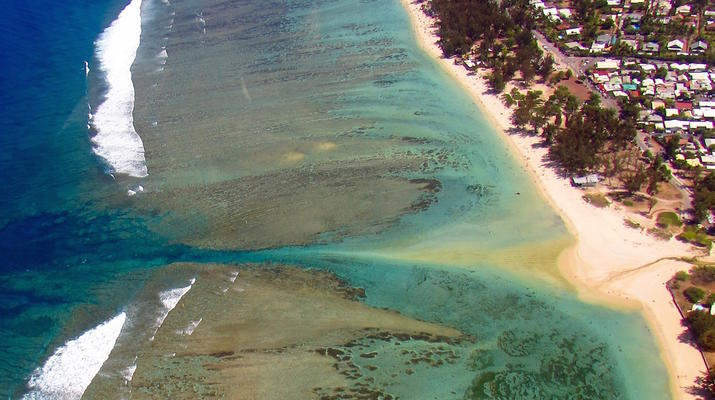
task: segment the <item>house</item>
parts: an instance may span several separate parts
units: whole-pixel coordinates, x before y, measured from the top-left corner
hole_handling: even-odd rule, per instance
[[[702,53],[706,51],[708,48],[708,43],[702,40],[699,40],[695,42],[690,46],[690,51],[698,53]]]
[[[542,10],[543,14],[551,20],[554,21],[558,21],[561,19],[558,15],[558,10],[554,7],[548,7],[550,8],[545,8]]]
[[[580,177],[574,176],[572,178],[572,185],[579,187],[593,187],[597,185],[599,181],[598,175],[594,174],[590,174],[585,176],[578,176]]]
[[[574,50],[572,49],[584,50],[588,50],[588,49],[581,45],[581,43],[574,41],[573,42],[569,42],[564,44],[564,46],[568,48]]]
[[[676,109],[680,111],[680,112],[689,111],[693,109],[693,107],[692,102],[685,102],[679,101],[675,103],[675,105]]]
[[[683,51],[684,45],[684,43],[680,40],[676,39],[669,42],[668,42],[666,46],[668,50],[672,51],[676,51],[680,52]]]
[[[606,48],[606,45],[607,44],[594,42],[591,46],[590,50],[588,50],[592,53],[600,53],[604,52]]]
[[[620,6],[621,4],[621,0],[607,0],[606,2],[608,6],[614,7],[615,6]]]
[[[672,7],[670,0],[657,0],[657,4],[655,4],[655,10],[657,15],[668,15]]]
[[[691,72],[689,73],[691,80],[696,81],[710,81],[709,73],[705,72]]]
[[[563,9],[558,9],[558,14],[563,18],[567,19],[572,17],[572,12],[570,9],[566,8],[561,8]]]
[[[644,52],[653,53],[658,53],[659,51],[660,46],[658,43],[652,42],[648,42],[643,44],[642,49]]]
[[[651,103],[651,108],[652,110],[656,110],[658,108],[665,108],[665,103],[661,100],[653,100]]]
[[[601,70],[616,70],[620,68],[620,62],[619,60],[615,60],[609,59],[610,60],[598,61],[596,64],[596,69]]]
[[[637,51],[638,43],[636,40],[632,39],[622,39],[619,41],[627,47],[635,51],[636,49]]]
[[[686,15],[690,15],[691,11],[691,6],[687,4],[686,5],[682,5],[676,8],[676,14]]]
[[[697,119],[715,119],[715,108],[697,108],[692,111],[692,113],[693,117]]]
[[[689,127],[689,121],[679,120],[665,120],[664,124],[666,131],[672,132],[680,130],[687,130]]]
[[[601,43],[607,46],[609,46],[613,44],[615,39],[612,35],[608,34],[601,34],[596,37],[596,43]]]
[[[700,129],[700,128],[705,129],[712,129],[713,127],[713,122],[711,121],[690,121],[689,127],[693,130]]]
[[[581,34],[582,27],[572,27],[565,30],[564,29],[564,34],[567,36],[577,36]]]

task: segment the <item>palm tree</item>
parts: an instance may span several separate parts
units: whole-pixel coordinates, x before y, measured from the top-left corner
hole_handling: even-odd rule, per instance
[[[518,102],[513,98],[511,94],[507,93],[503,93],[505,94],[502,94],[502,100],[505,105],[509,108],[510,108]]]

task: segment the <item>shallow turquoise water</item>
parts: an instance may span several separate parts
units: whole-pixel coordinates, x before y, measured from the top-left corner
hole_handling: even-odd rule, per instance
[[[390,389],[406,398],[463,397],[475,380],[493,381],[502,392],[493,398],[669,398],[668,378],[643,317],[581,303],[568,288],[476,259],[461,267],[449,266],[450,254],[432,264],[387,261],[393,250],[454,247],[499,251],[520,246],[536,246],[565,238],[562,220],[542,201],[527,175],[469,98],[414,42],[405,12],[397,1],[240,1],[223,3],[206,0],[184,0],[167,7],[158,1],[146,1],[144,33],[133,72],[137,89],[136,126],[146,145],[150,178],[140,181],[113,180],[90,150],[85,105],[102,96],[102,76],[94,71],[86,94],[81,61],[92,58],[92,42],[117,14],[122,2],[110,2],[74,16],[76,24],[60,25],[60,30],[73,31],[85,19],[91,28],[63,36],[72,46],[59,48],[74,72],[55,76],[74,90],[42,96],[44,86],[26,88],[43,107],[24,107],[38,116],[30,122],[17,122],[17,108],[1,114],[8,149],[29,149],[36,169],[8,150],[0,159],[6,189],[0,196],[0,248],[5,260],[0,273],[0,361],[0,393],[13,397],[23,392],[28,375],[62,344],[133,305],[144,283],[162,266],[178,261],[233,263],[250,262],[287,263],[330,270],[353,285],[366,288],[366,304],[393,309],[411,317],[455,327],[477,338],[473,346],[464,348],[461,361],[440,369],[432,380],[390,382]],[[248,252],[191,248],[176,238],[212,221],[203,216],[173,219],[172,210],[126,196],[127,186],[141,181],[149,191],[264,174],[290,167],[248,156],[265,150],[266,143],[285,149],[298,148],[303,141],[318,140],[360,143],[359,155],[389,159],[406,151],[429,155],[430,165],[423,169],[386,170],[382,173],[414,178],[437,178],[443,185],[428,210],[404,216],[380,233],[348,237],[334,244],[335,231],[318,237],[325,244]],[[311,155],[293,167],[302,171],[328,161],[351,163],[353,154],[337,152],[331,155]],[[167,47],[168,60],[162,72],[156,54]],[[180,287],[187,278],[182,276],[161,288]],[[178,223],[166,231],[155,228],[168,220]],[[199,16],[203,16],[209,36],[203,37]],[[44,74],[46,66],[29,65]],[[381,362],[386,366],[396,359],[388,357]]]

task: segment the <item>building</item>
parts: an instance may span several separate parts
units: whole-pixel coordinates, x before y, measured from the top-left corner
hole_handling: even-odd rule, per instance
[[[572,185],[579,187],[594,187],[599,183],[599,179],[598,175],[594,174],[590,174],[585,176],[578,176],[580,177],[574,176],[572,178]]]
[[[643,44],[642,49],[644,52],[653,53],[658,53],[660,48],[660,44],[653,42],[648,42]]]
[[[676,39],[667,43],[667,49],[671,51],[675,51],[679,52],[683,51],[684,45],[684,43],[680,40]]]
[[[690,46],[690,50],[691,52],[702,53],[708,50],[708,43],[702,40],[699,40],[695,42]]]

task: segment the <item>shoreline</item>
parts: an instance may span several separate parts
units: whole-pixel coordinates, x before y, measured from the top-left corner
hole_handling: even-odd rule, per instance
[[[657,341],[670,378],[672,395],[679,399],[694,399],[699,398],[691,390],[696,380],[705,374],[705,367],[700,351],[694,347],[681,341],[678,336],[687,331],[681,324],[681,318],[664,284],[677,270],[688,269],[686,263],[667,259],[692,255],[690,247],[673,239],[661,241],[624,225],[627,212],[616,206],[600,209],[587,203],[581,198],[583,191],[571,186],[567,179],[559,177],[553,169],[543,163],[547,150],[542,147],[534,147],[539,138],[509,134],[511,112],[496,95],[490,93],[486,81],[479,76],[480,71],[470,74],[463,66],[454,64],[453,60],[443,58],[433,26],[433,20],[422,12],[421,5],[409,0],[399,0],[409,16],[415,38],[422,50],[430,56],[458,83],[465,89],[529,174],[532,181],[544,198],[561,217],[571,235],[576,239],[575,244],[563,251],[558,260],[560,272],[577,290],[582,300],[605,305],[640,309]]]

